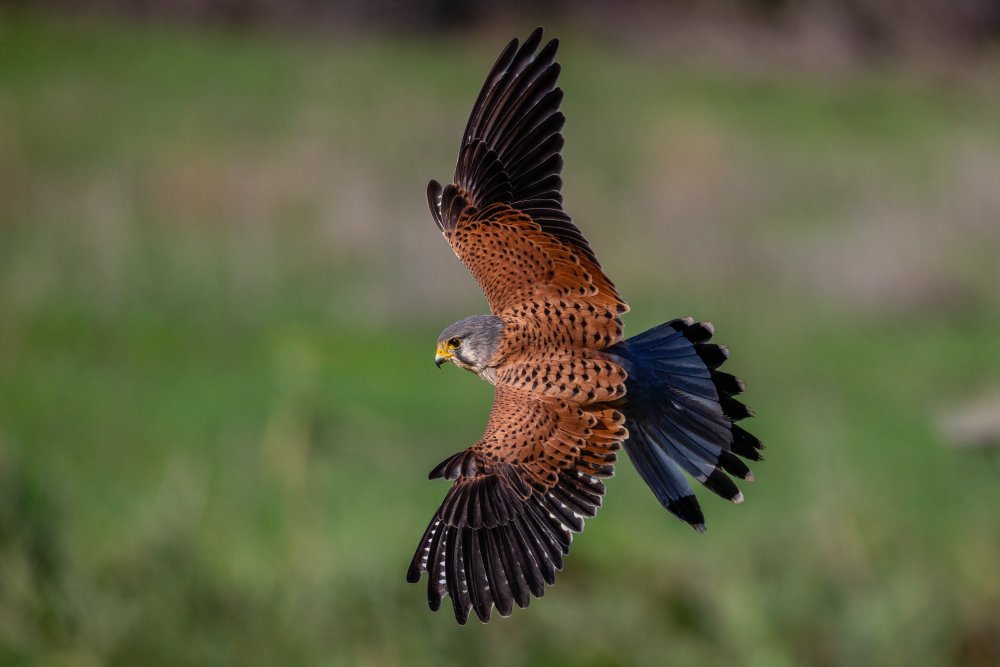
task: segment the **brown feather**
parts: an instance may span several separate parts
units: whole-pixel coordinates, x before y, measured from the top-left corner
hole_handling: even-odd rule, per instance
[[[492,413],[483,438],[463,453],[450,457],[435,470],[457,472],[457,478],[420,543],[407,576],[415,582],[423,571],[433,573],[428,592],[433,607],[444,593],[451,595],[457,619],[463,623],[471,608],[485,622],[494,604],[506,616],[514,602],[523,607],[528,603],[527,591],[540,598],[546,583],[551,584],[575,533],[583,529],[583,518],[595,516],[605,489],[599,478],[612,474],[617,450],[627,436],[622,413],[597,403],[588,406],[504,385],[498,384]]]
[[[623,414],[607,405],[625,396],[626,371],[602,351],[623,338],[621,316],[629,308],[602,269],[588,242],[562,208],[562,91],[556,86],[560,68],[554,60],[559,43],[554,40],[541,47],[540,28],[520,46],[512,40],[487,76],[464,133],[453,185],[430,182],[428,200],[435,222],[484,291],[492,313],[502,319],[504,329],[489,366],[495,370],[496,394],[484,437],[468,449],[445,460],[430,475],[455,480],[419,546],[407,576],[412,581],[429,572],[428,600],[436,609],[445,593],[451,596],[457,619],[464,623],[471,609],[485,622],[493,605],[506,616],[514,603],[523,607],[552,583],[575,532],[582,530],[584,517],[594,516],[605,492],[602,477],[612,476],[618,448],[628,435]]]

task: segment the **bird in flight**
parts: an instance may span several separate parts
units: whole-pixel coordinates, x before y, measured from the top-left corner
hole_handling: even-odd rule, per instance
[[[717,369],[728,358],[727,348],[710,343],[713,326],[686,318],[672,320],[624,341],[621,317],[629,308],[601,267],[588,241],[564,210],[561,192],[563,125],[556,39],[541,47],[541,27],[520,44],[516,38],[507,45],[486,78],[463,134],[453,185],[429,182],[428,197],[432,217],[452,248],[483,289],[492,314],[471,316],[448,326],[438,338],[435,360],[472,371],[495,386],[495,397],[484,435],[472,446],[443,460],[429,475],[454,482],[421,539],[406,576],[414,584],[426,571],[429,606],[436,611],[448,594],[458,623],[465,624],[472,609],[483,623],[489,620],[493,606],[504,617],[545,593],[585,518],[594,516],[605,492],[604,479],[613,475],[618,449],[623,448],[663,507],[701,532],[706,528],[703,513],[684,473],[725,499],[741,504],[743,496],[731,478],[754,479],[743,459],[760,461],[761,442],[735,423],[751,414],[735,397],[745,389],[742,380]]]

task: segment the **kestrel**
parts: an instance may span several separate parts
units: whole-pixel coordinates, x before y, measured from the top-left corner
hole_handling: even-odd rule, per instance
[[[734,423],[751,414],[735,397],[745,389],[742,380],[717,369],[729,356],[726,348],[709,342],[713,326],[687,318],[672,320],[624,341],[621,315],[630,310],[599,263],[587,240],[562,207],[561,185],[563,126],[555,38],[539,49],[543,31],[539,27],[521,46],[516,38],[507,45],[486,78],[462,137],[454,183],[444,187],[432,180],[427,191],[432,216],[459,259],[467,266],[485,293],[491,314],[468,317],[445,328],[437,342],[435,363],[449,362],[475,373],[495,386],[494,404],[482,439],[444,460],[429,475],[455,481],[421,539],[406,576],[414,583],[427,571],[429,606],[436,611],[447,593],[459,623],[466,623],[471,608],[486,623],[494,606],[503,617],[541,595],[561,568],[573,537],[600,506],[605,489],[602,479],[613,475],[617,452],[622,446],[663,507],[701,532],[705,527],[703,514],[684,472],[723,498],[739,504],[744,498],[730,477],[753,480],[744,459],[760,460],[761,441]]]

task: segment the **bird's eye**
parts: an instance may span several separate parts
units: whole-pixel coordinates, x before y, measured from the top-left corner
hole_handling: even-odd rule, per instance
[[[461,340],[456,337],[448,340],[447,343],[449,348],[457,348],[460,346]]]

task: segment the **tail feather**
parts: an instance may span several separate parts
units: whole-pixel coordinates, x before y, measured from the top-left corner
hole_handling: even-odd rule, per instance
[[[679,466],[660,449],[654,445],[653,441],[641,424],[636,423],[630,430],[629,438],[625,444],[625,451],[643,479],[666,509],[699,530],[704,530],[704,517],[699,504],[689,484]]]
[[[751,471],[746,464],[730,451],[722,451],[719,455],[719,466],[727,473],[741,479],[748,481],[753,481],[753,476]]]
[[[764,461],[763,457],[759,451],[766,448],[757,438],[734,423],[732,429],[733,438],[732,451],[736,454],[749,460],[758,461]]]
[[[726,372],[716,370],[711,373],[712,381],[720,396],[727,396],[731,397],[742,393],[746,387],[744,382],[738,378]]]
[[[669,321],[606,350],[620,357],[629,373],[625,411],[630,436],[623,446],[640,474],[666,509],[699,530],[704,530],[704,518],[700,507],[684,475],[684,471],[714,493],[735,503],[743,502],[743,496],[730,476],[749,481],[754,477],[742,459],[760,460],[761,441],[734,423],[753,415],[749,408],[734,397],[744,392],[745,384],[733,375],[717,370],[730,355],[726,347],[708,342],[715,331],[712,325],[685,318]]]

